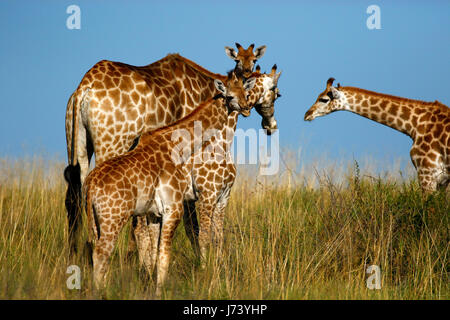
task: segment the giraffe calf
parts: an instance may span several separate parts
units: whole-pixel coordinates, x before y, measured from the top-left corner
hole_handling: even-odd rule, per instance
[[[171,125],[143,135],[137,148],[121,156],[105,161],[92,170],[86,179],[84,189],[91,240],[93,245],[94,282],[97,288],[104,286],[110,258],[120,232],[127,221],[133,216],[146,216],[152,229],[151,236],[143,236],[137,241],[139,255],[145,263],[146,270],[151,274],[156,261],[157,277],[157,296],[161,295],[161,289],[167,274],[173,235],[184,212],[183,203],[184,196],[190,182],[189,173],[192,169],[192,163],[186,160],[202,146],[195,142],[194,131],[195,122],[201,121],[203,132],[219,131],[223,126],[231,111],[237,111],[246,116],[250,113],[246,99],[246,91],[251,90],[255,83],[254,77],[244,81],[231,72],[225,85],[219,80],[215,80],[215,86],[222,96],[207,101],[198,106],[194,112]],[[188,157],[180,158],[172,156],[181,152]]]

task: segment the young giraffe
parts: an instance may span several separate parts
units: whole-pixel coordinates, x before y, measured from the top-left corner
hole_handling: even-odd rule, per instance
[[[69,165],[63,170],[68,186],[65,203],[68,214],[69,241],[71,253],[76,252],[76,245],[81,217],[81,187],[88,172],[90,160],[95,151],[96,165],[115,156],[123,154],[134,147],[135,140],[144,132],[170,124],[191,112],[193,107],[215,96],[217,92],[213,83],[214,79],[225,81],[226,76],[210,72],[193,62],[177,54],[172,54],[149,65],[140,67],[104,60],[97,63],[86,73],[77,89],[69,99],[66,114],[66,134],[68,158]],[[251,55],[248,49],[237,53],[233,59],[237,61],[235,72],[243,73],[242,67],[252,66],[255,60],[262,57],[264,51],[261,47]]]
[[[220,251],[223,241],[223,223],[225,210],[236,175],[236,169],[231,157],[230,151],[238,118],[238,112],[230,115],[220,134],[212,138],[202,149],[191,158],[194,164],[191,176],[192,182],[185,198],[185,208],[184,222],[185,230],[195,251],[201,258],[202,265],[204,265],[207,247],[213,240]],[[270,74],[260,74],[259,69],[251,76],[256,78],[255,86],[248,94],[247,102],[249,106],[254,107],[271,129],[267,133],[269,134],[278,128],[274,115],[274,102],[280,95],[277,85],[281,72],[275,73],[278,66],[274,65]],[[196,210],[200,221],[200,229],[198,225]]]
[[[352,87],[332,87],[334,79],[330,78],[327,82],[326,90],[320,94],[314,105],[306,112],[304,120],[309,121],[338,110],[347,110],[365,117],[395,129],[413,138],[413,145],[410,153],[411,159],[417,171],[421,187],[427,194],[441,188],[445,188],[450,183],[450,109],[445,105],[437,101],[433,102],[426,102],[387,95]]]
[[[222,97],[213,98],[201,104],[194,112],[170,126],[143,135],[137,148],[121,156],[105,161],[97,166],[88,176],[85,183],[86,205],[92,240],[94,244],[93,258],[94,268],[94,281],[97,287],[101,287],[104,283],[110,257],[120,231],[129,218],[134,215],[144,215],[161,221],[157,236],[158,242],[150,245],[158,248],[157,269],[157,293],[159,297],[168,270],[170,250],[173,234],[183,214],[183,199],[190,180],[189,175],[193,164],[185,161],[201,147],[203,143],[196,143],[200,137],[205,142],[212,137],[204,135],[212,130],[220,130],[226,122],[230,111],[237,111],[247,117],[251,111],[247,108],[246,92],[254,86],[255,78],[250,78],[245,83],[232,72],[225,85],[219,80],[215,80],[215,85]],[[201,122],[203,129],[199,138],[194,126]],[[150,273],[153,266],[146,265]],[[142,248],[138,246],[138,249],[143,256]]]
[[[245,50],[239,43],[235,43],[238,50],[237,53],[233,48],[226,46],[225,49],[227,55],[236,62],[235,71],[237,74],[242,76],[246,78],[250,77],[253,71],[256,61],[260,59],[264,55],[266,48],[265,44],[253,51],[254,47],[254,44],[252,44]]]

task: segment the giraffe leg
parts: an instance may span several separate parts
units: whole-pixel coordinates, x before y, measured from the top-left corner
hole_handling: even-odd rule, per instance
[[[117,239],[117,235],[112,235],[114,236],[100,238],[96,243],[93,252],[94,279],[94,283],[97,289],[103,288],[105,284],[106,275],[109,268],[109,261]]]
[[[165,207],[165,211],[162,220],[161,231],[160,236],[158,257],[157,266],[157,281],[156,296],[159,297],[161,296],[162,290],[163,285],[167,276],[170,258],[170,254],[174,233],[180,221],[183,214],[183,206],[182,202],[176,202],[172,204]]]
[[[141,228],[145,223],[144,224],[145,220],[146,219],[141,216],[133,216],[132,218],[131,235],[128,240],[127,249],[127,256],[128,258],[132,256],[137,249],[137,241],[138,241],[137,237],[137,233],[141,234],[142,232]],[[135,229],[138,228],[138,230]]]
[[[439,150],[425,150],[420,146],[413,145],[410,152],[412,162],[417,170],[419,182],[420,185],[424,194],[430,194],[445,186],[446,182],[448,178],[445,167],[445,163],[441,154],[436,157],[436,153],[439,153]]]
[[[184,226],[186,234],[197,257],[200,257],[200,252],[198,240],[199,229],[196,211],[195,205],[195,201],[184,201],[184,213],[183,218]]]
[[[147,225],[147,218],[144,216],[140,216],[136,217],[133,217],[133,225],[132,236],[134,239],[133,243],[135,247],[138,251],[139,262],[140,266],[144,266],[148,271],[148,267],[146,264],[147,261],[149,261],[148,255],[150,254],[150,250],[149,246],[151,241]]]
[[[236,166],[232,163],[231,158],[230,159],[226,167],[226,174],[223,178],[223,188],[221,194],[219,194],[217,198],[218,198],[212,218],[213,232],[213,239],[216,246],[218,250],[219,255],[221,255],[223,246],[224,236],[224,222],[225,212],[230,196],[232,187],[233,187],[236,175]],[[229,153],[228,155],[230,157],[232,156]]]
[[[124,222],[115,223],[117,224],[112,223],[108,226],[104,224],[100,224],[100,238],[96,240],[93,252],[94,281],[96,288],[100,289],[104,287],[107,273],[109,268],[110,258],[113,251],[115,247],[119,233],[123,226]]]
[[[436,171],[431,168],[423,167],[419,167],[417,171],[418,171],[418,176],[420,185],[422,189],[425,194],[430,194],[437,190],[437,185],[438,185],[435,177],[436,175]]]
[[[139,257],[140,265],[144,266],[150,277],[152,277],[153,271],[156,263],[158,246],[161,223],[160,219],[152,215],[147,217],[140,217],[138,220],[135,230],[136,241]]]
[[[223,247],[224,233],[224,226],[223,228],[224,222],[225,212],[226,208],[230,195],[231,188],[227,188],[221,196],[216,205],[212,217],[212,223],[213,241],[220,255]]]
[[[148,257],[149,257],[149,261],[146,264],[150,267],[149,272],[153,273],[153,270],[156,264],[158,254],[158,250],[160,238],[160,234],[162,225],[162,219],[153,215],[148,218],[148,224],[147,229],[148,227],[149,238],[151,242],[149,246],[150,253]]]
[[[199,242],[201,263],[201,267],[204,268],[206,267],[206,255],[208,248],[211,244],[212,240],[212,231],[211,233],[212,226],[211,224],[212,216],[215,206],[211,199],[216,199],[213,197],[206,197],[204,192],[202,194],[197,202],[197,206],[198,216],[200,221],[199,236],[198,238]]]

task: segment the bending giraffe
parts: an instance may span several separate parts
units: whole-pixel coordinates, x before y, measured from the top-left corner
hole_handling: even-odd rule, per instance
[[[228,117],[220,133],[215,136],[187,161],[193,161],[193,167],[190,173],[190,181],[184,200],[184,225],[186,233],[197,256],[201,258],[202,266],[204,266],[207,246],[214,243],[220,250],[223,242],[223,223],[225,210],[236,175],[236,169],[230,154],[230,150],[233,139],[239,113],[234,113]],[[247,94],[247,105],[255,109],[262,117],[262,125],[271,127],[269,134],[277,129],[277,123],[274,117],[274,102],[280,95],[277,85],[281,72],[275,73],[278,66],[274,65],[270,74],[260,74],[259,69],[250,76],[255,77],[255,85]],[[133,247],[135,241],[141,248],[140,252],[150,252],[145,255],[139,255],[139,261],[141,265],[150,264],[144,260],[153,255],[155,248],[145,247],[152,241],[147,241],[159,228],[159,222],[142,216],[135,216],[133,220],[133,230],[129,250]],[[197,213],[200,221],[200,227],[197,218]]]
[[[388,95],[352,87],[333,87],[334,78],[330,78],[327,82],[326,90],[320,94],[314,105],[305,113],[304,120],[309,121],[338,110],[344,110],[352,112],[397,130],[407,135],[413,139],[413,145],[410,152],[411,159],[418,173],[419,182],[423,191],[429,193],[441,188],[446,188],[450,181],[450,109],[445,105],[437,101],[433,102],[425,102]]]
[[[79,227],[81,220],[81,187],[88,172],[91,158],[95,152],[96,164],[125,153],[134,147],[138,137],[144,132],[170,124],[190,113],[194,107],[214,96],[218,93],[214,86],[214,78],[225,82],[226,76],[210,72],[193,62],[177,54],[172,54],[149,65],[140,67],[104,60],[97,63],[86,73],[77,89],[69,99],[66,112],[66,132],[68,165],[63,172],[68,185],[65,202],[68,215],[69,244],[71,253],[76,252]],[[252,55],[249,49],[233,53],[233,59],[237,61],[235,71],[239,73],[245,73],[244,68],[253,67],[254,62],[264,54],[265,46],[258,48]],[[226,48],[227,55],[230,48]],[[271,130],[269,125],[266,130]]]
[[[236,170],[230,152],[239,114],[235,113],[229,117],[220,134],[214,137],[191,159],[194,163],[191,175],[192,182],[189,186],[189,190],[186,194],[184,222],[185,230],[194,250],[201,258],[202,265],[204,266],[207,246],[214,243],[220,251],[223,243],[223,224],[225,211],[236,176]],[[277,66],[275,64],[269,74],[260,74],[259,69],[251,75],[257,79],[254,88],[248,92],[247,105],[254,108],[262,117],[262,123],[267,122],[271,127],[276,128],[276,121],[274,117],[274,101],[281,96],[277,87],[278,82],[281,72],[276,73]],[[197,214],[200,221],[200,226],[197,220]]]
[[[192,169],[192,162],[185,161],[202,147],[202,143],[196,143],[197,140],[208,141],[215,133],[206,134],[212,130],[219,131],[227,121],[228,117],[236,111],[247,117],[250,112],[246,99],[246,92],[254,86],[255,78],[250,78],[245,83],[232,72],[225,85],[219,80],[215,80],[215,85],[221,95],[199,105],[194,112],[170,126],[142,135],[137,148],[121,156],[105,161],[94,168],[87,177],[85,185],[86,202],[91,240],[93,244],[94,281],[97,287],[103,287],[110,257],[120,231],[129,218],[135,215],[147,216],[159,222],[159,228],[155,228],[155,236],[149,246],[157,248],[157,296],[159,296],[168,271],[172,239],[176,228],[183,214],[183,200],[190,181],[189,174]],[[203,124],[200,138],[194,128],[199,123]],[[147,254],[137,242],[140,256]],[[154,265],[145,265],[150,274]]]

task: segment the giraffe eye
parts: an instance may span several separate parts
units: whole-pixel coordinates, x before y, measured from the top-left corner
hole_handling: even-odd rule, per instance
[[[333,95],[332,91],[328,91],[330,92],[327,92],[327,95],[331,100],[335,98]]]
[[[329,99],[321,98],[318,100],[323,103],[328,103],[329,101]]]

